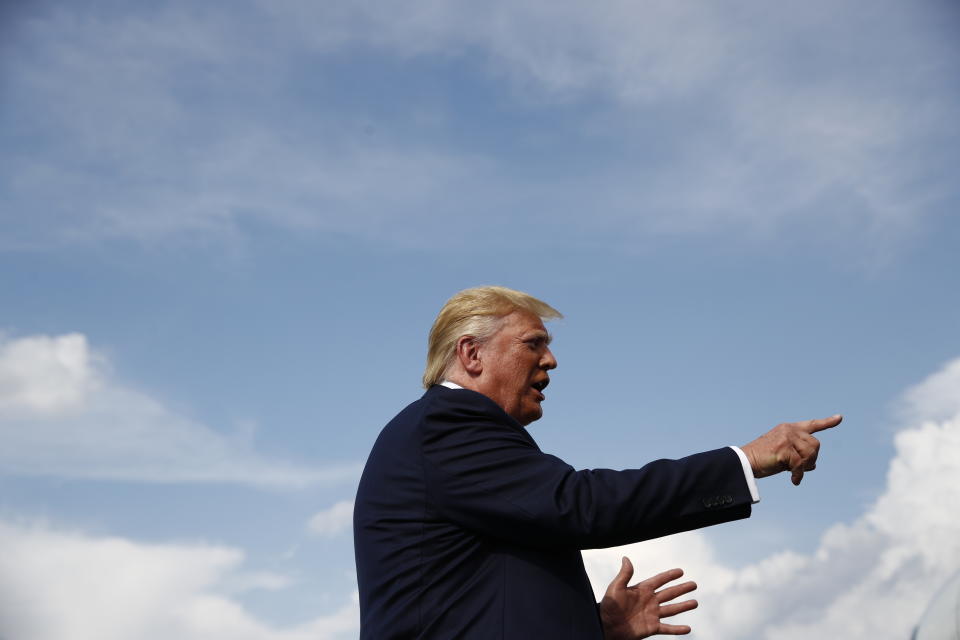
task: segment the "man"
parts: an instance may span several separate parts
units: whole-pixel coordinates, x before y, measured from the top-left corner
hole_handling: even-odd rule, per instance
[[[441,310],[430,333],[424,397],[405,408],[381,431],[362,475],[355,504],[354,528],[363,638],[432,638],[565,639],[640,638],[655,633],[686,633],[688,627],[661,624],[658,619],[693,607],[696,603],[663,604],[692,589],[691,583],[654,591],[680,575],[676,569],[629,588],[631,568],[627,559],[599,607],[594,601],[580,553],[581,549],[619,545],[747,517],[758,497],[753,479],[791,469],[795,485],[815,466],[819,444],[811,433],[839,424],[840,418],[780,425],[742,448],[729,447],[674,460],[658,460],[638,469],[577,471],[556,457],[543,453],[523,427],[540,418],[550,371],[557,366],[543,320],[561,316],[553,307],[524,293],[500,287],[481,287],[458,292]]]

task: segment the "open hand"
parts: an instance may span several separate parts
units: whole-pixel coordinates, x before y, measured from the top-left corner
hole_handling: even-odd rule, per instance
[[[657,634],[679,635],[691,633],[688,625],[665,624],[660,620],[698,607],[697,600],[689,600],[679,603],[665,604],[696,589],[696,584],[691,581],[661,589],[668,583],[681,577],[684,572],[679,568],[666,571],[640,582],[633,586],[627,586],[634,572],[631,561],[624,556],[620,571],[608,587],[600,605],[600,612],[605,640],[635,640]]]

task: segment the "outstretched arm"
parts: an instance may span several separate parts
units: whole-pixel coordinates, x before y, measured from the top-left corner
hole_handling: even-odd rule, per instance
[[[683,574],[682,569],[673,569],[656,575],[633,586],[627,586],[634,572],[632,564],[628,558],[624,556],[619,573],[610,584],[600,604],[600,613],[605,640],[635,640],[657,634],[679,635],[690,633],[691,629],[686,625],[675,625],[663,623],[660,619],[696,608],[698,604],[695,599],[671,604],[671,601],[696,589],[696,584],[691,581],[661,589],[668,583],[680,578]]]

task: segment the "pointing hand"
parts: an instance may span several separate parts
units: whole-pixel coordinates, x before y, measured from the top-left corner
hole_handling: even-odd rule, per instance
[[[794,485],[799,485],[805,472],[815,469],[820,443],[812,434],[838,425],[843,417],[838,414],[827,418],[780,424],[758,438],[741,448],[751,465],[755,477],[760,478],[776,474],[787,470],[791,471],[791,479]]]

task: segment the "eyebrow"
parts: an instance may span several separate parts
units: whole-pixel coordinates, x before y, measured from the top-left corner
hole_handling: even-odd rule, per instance
[[[552,343],[553,337],[549,332],[537,330],[532,333],[528,335],[524,338],[524,341],[537,340],[543,340],[548,345]]]

